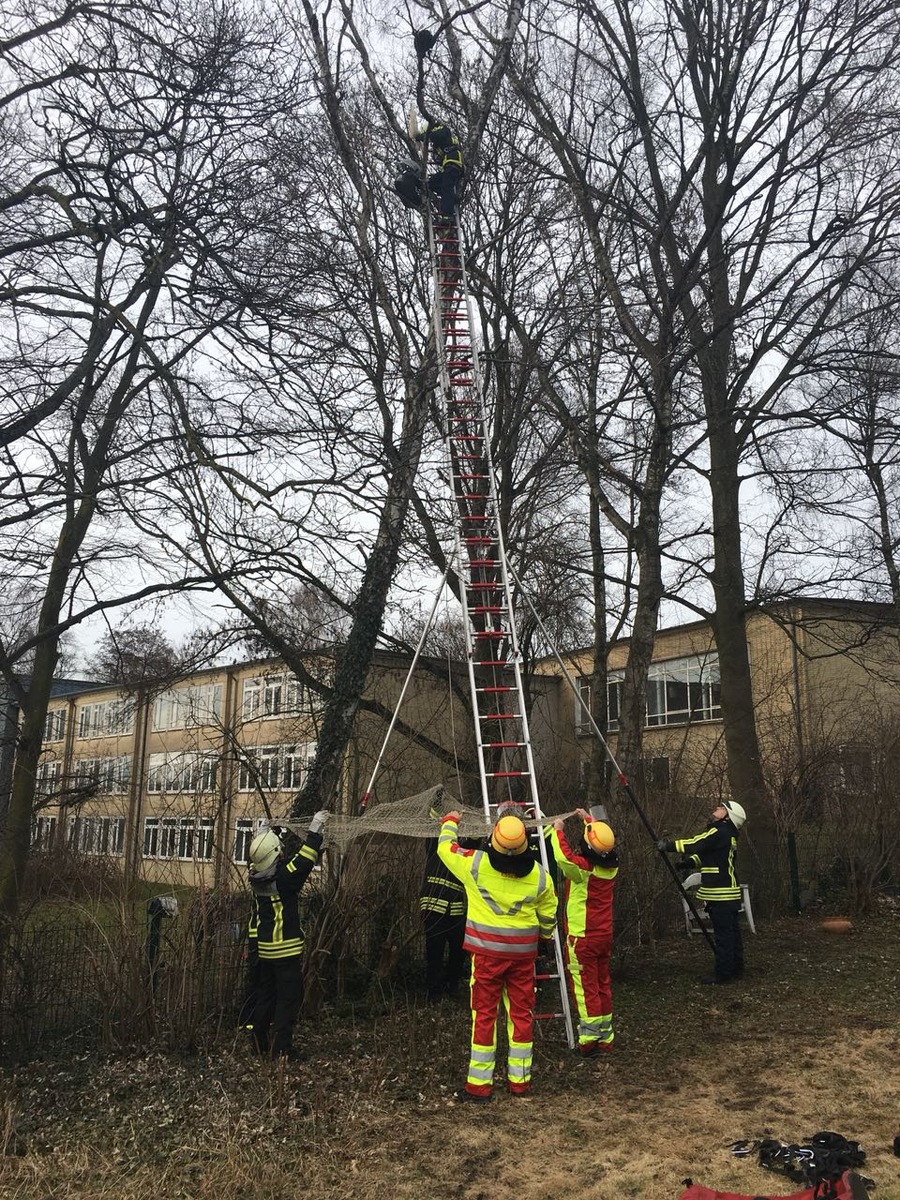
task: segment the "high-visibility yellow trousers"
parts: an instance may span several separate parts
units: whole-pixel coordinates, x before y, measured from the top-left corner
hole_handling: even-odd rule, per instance
[[[566,942],[566,962],[578,1017],[578,1039],[580,1048],[594,1044],[611,1045],[614,1039],[612,1020],[612,999],[610,975],[611,938],[567,937]]]

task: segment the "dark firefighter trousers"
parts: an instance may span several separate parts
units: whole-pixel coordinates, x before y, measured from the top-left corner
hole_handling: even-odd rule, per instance
[[[743,946],[739,918],[740,900],[728,900],[726,901],[706,901],[706,907],[713,929],[715,952],[715,974],[717,979],[726,980],[737,978],[743,973]]]
[[[302,971],[302,956],[298,954],[279,959],[259,958],[257,998],[253,1022],[253,1035],[255,1047],[260,1054],[275,1057],[289,1053],[292,1047],[293,1029],[303,997]]]

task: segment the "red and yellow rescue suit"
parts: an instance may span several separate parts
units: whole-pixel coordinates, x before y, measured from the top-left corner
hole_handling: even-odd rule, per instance
[[[507,1074],[510,1091],[521,1095],[531,1088],[535,986],[535,963],[540,939],[550,939],[554,934],[557,900],[551,878],[530,852],[507,858],[488,849],[462,850],[457,841],[458,818],[452,813],[443,819],[437,853],[452,874],[464,884],[467,898],[467,916],[464,948],[472,954],[471,989],[472,1026],[470,1060],[465,1091],[477,1096],[491,1096],[495,1068],[499,1006],[502,1000],[507,1016],[508,1048]]]
[[[583,1054],[590,1054],[602,1049],[611,1049],[614,1040],[610,964],[613,936],[613,900],[618,861],[615,850],[598,857],[582,846],[581,854],[571,849],[563,831],[553,829],[551,843],[554,857],[564,881],[564,920],[566,933],[565,956],[579,1019],[578,1030],[578,1049]]]

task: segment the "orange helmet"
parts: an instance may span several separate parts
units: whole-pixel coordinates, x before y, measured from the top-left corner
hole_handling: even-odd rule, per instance
[[[615,836],[609,824],[603,821],[593,821],[585,825],[584,832],[584,838],[587,845],[598,854],[609,853],[615,846]]]
[[[499,817],[494,827],[491,837],[491,845],[495,851],[504,855],[511,856],[519,855],[525,851],[528,845],[528,839],[524,824],[519,817],[508,815]]]

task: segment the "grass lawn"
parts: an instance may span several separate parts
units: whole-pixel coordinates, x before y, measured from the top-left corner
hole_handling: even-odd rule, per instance
[[[310,1060],[281,1070],[252,1061],[240,1039],[218,1044],[189,1059],[160,1053],[33,1063],[0,1081],[0,1139],[8,1151],[0,1161],[1,1200],[183,1200],[339,1200],[621,1200],[676,1200],[684,1179],[752,1195],[789,1195],[800,1185],[729,1153],[729,1142],[767,1137],[796,1142],[823,1129],[860,1141],[868,1156],[863,1172],[877,1182],[874,1200],[900,1200],[900,1159],[892,1155],[893,1138],[900,1132],[900,908],[886,905],[848,935],[828,934],[809,916],[765,924],[747,940],[748,975],[740,984],[716,989],[699,984],[712,958],[703,941],[682,936],[626,955],[614,983],[616,1042],[612,1056],[578,1061],[566,1048],[560,1022],[541,1022],[536,1044],[533,1099],[516,1101],[500,1089],[489,1107],[457,1106],[450,1097],[464,1079],[468,1033],[467,1007],[433,1009],[403,1002],[378,1014],[326,1015],[297,1030]]]

